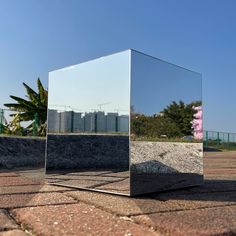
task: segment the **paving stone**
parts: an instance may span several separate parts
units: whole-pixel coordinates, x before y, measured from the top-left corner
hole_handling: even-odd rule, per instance
[[[0,169],[0,178],[3,177],[16,177],[19,175],[13,172],[4,172],[4,170],[2,174],[2,172]]]
[[[191,205],[193,203],[199,203],[199,207],[206,206],[206,207],[211,206],[223,205],[232,204],[236,204],[236,191],[228,192],[222,192],[204,193],[184,194],[178,194],[178,195],[173,191],[174,192],[169,192],[157,194],[156,197],[161,200],[166,201],[171,200],[169,201],[175,200],[179,200],[180,204],[182,200],[187,201],[191,201]],[[213,203],[215,202],[216,204]]]
[[[16,172],[22,177],[26,177],[24,178],[30,179],[34,181],[38,182],[42,181],[43,182],[45,178],[45,170],[43,169],[39,169],[35,170],[24,170]]]
[[[109,191],[120,192],[124,192],[128,194],[126,195],[129,195],[130,183],[130,181],[128,177],[127,179],[119,180],[120,181],[115,181],[111,183],[107,183],[101,186],[98,186],[96,189],[104,190]]]
[[[221,152],[221,151],[219,152],[204,152],[204,158],[210,157],[214,157],[215,158],[224,156],[226,158],[232,158],[236,157],[236,151],[225,151]]]
[[[0,231],[2,231],[8,229],[16,229],[17,227],[17,226],[13,221],[7,214],[5,211],[0,209]]]
[[[236,174],[232,175],[226,175],[228,174],[222,175],[220,175],[220,174],[216,176],[216,174],[212,174],[214,175],[209,175],[208,174],[207,179],[219,180],[224,181],[222,180],[231,181],[235,181],[236,179]]]
[[[0,232],[0,236],[27,236],[27,235],[24,231],[20,230],[12,230],[10,231]]]
[[[46,183],[51,184],[59,183],[65,181],[60,179],[54,178],[48,178],[47,180],[46,178]]]
[[[166,204],[165,202],[149,199],[150,200],[144,199],[136,199],[128,197],[125,197],[117,195],[108,194],[95,192],[85,191],[79,190],[81,191],[73,192],[69,192],[65,193],[66,195],[74,197],[74,198],[92,205],[94,205],[113,213],[120,215],[125,215],[127,216],[135,214],[140,214],[150,212],[156,212],[159,210],[165,210],[166,208]]]
[[[25,185],[23,186],[8,186],[0,187],[0,196],[3,194],[8,194],[25,193],[29,193],[46,192],[52,192],[59,191],[59,192],[63,191],[72,190],[71,188],[62,187],[51,185]]]
[[[129,171],[125,171],[121,172],[112,172],[104,174],[103,176],[111,176],[115,177],[128,178],[130,174],[129,175]]]
[[[68,175],[64,174],[66,175],[51,175],[53,176],[51,178],[49,174],[47,177],[47,179],[51,179],[52,178],[52,179],[67,180],[94,180],[99,181],[97,180],[106,181],[117,181],[125,179],[120,177],[106,176],[95,176],[91,175],[93,176],[81,175]]]
[[[99,170],[95,171],[85,171],[79,170],[76,172],[71,172],[67,173],[67,175],[78,176],[97,176],[113,172],[111,171],[97,171]]]
[[[166,235],[181,236],[190,236],[223,235],[236,235],[236,206],[232,206],[228,207],[222,207],[202,209],[185,211],[165,213],[160,213],[147,215],[143,215],[132,217],[133,220],[137,223],[146,225],[158,230],[162,233]]]
[[[23,185],[28,185],[39,184],[39,181],[35,181],[22,177],[1,177],[0,180],[0,186],[6,186]]]
[[[204,158],[204,171],[206,175],[205,185],[198,187],[190,188],[162,193],[155,193],[133,198],[119,196],[115,195],[85,191],[49,185],[39,185],[39,183],[26,178],[20,177],[16,174],[12,173],[0,173],[0,208],[17,208],[12,211],[19,223],[23,223],[27,225],[26,229],[32,229],[33,234],[49,236],[52,235],[114,235],[154,235],[153,231],[149,227],[153,227],[159,232],[165,235],[236,235],[235,225],[236,199],[236,178],[235,174],[236,162],[236,152],[216,153],[206,154]],[[23,236],[25,232],[11,228],[6,228],[10,231],[1,231],[0,235]],[[6,215],[4,210],[0,210],[0,226],[4,219],[12,220]],[[114,173],[99,173],[99,176],[105,176],[110,178],[119,177]],[[90,173],[82,173],[81,179],[88,179]],[[78,203],[74,198],[83,201]],[[78,176],[76,172],[71,176]],[[13,227],[17,225],[12,221]]]
[[[61,180],[60,182],[56,182],[54,183],[59,184],[63,186],[63,185],[66,186],[76,187],[80,186],[82,188],[95,188],[97,186],[103,185],[106,184],[110,183],[107,181],[104,181],[93,179],[95,180]],[[51,183],[53,183],[52,181]]]
[[[125,236],[134,235],[139,236],[160,235],[147,227],[142,226],[135,224],[128,219],[124,218],[120,218],[111,214],[89,205],[82,203],[76,203],[78,204],[64,205],[59,205],[39,207],[35,207],[16,209],[12,210],[13,214],[19,222],[23,223],[27,228],[33,229],[33,231],[36,235],[47,236],[53,236],[57,235],[64,236],[72,235],[89,236],[98,236],[100,235],[105,236],[118,235]]]
[[[214,181],[218,180],[219,181],[235,181],[236,179],[236,152],[234,151],[229,151],[227,152],[208,152],[204,153],[204,175],[205,179],[211,180]]]
[[[16,194],[2,195],[0,198],[0,208],[4,208],[2,209],[9,208],[22,207],[29,206],[46,205],[55,204],[70,203],[77,202],[71,198],[68,197],[61,193],[52,192],[54,193],[49,192],[51,193],[46,193],[28,194],[30,193],[24,194]]]
[[[71,191],[65,193],[66,195],[71,196],[79,200],[99,207],[113,213],[120,215],[125,215],[127,216],[141,214],[146,214],[158,212],[164,212],[180,210],[189,209],[195,209],[200,208],[227,205],[232,205],[236,204],[236,192],[201,194],[175,194],[174,191],[161,194],[153,194],[149,196],[132,198],[115,195],[86,191],[82,191],[69,192]]]

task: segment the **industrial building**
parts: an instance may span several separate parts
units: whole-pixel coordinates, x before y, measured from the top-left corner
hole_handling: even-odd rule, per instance
[[[82,112],[66,111],[60,112],[60,111],[49,109],[48,114],[48,132],[51,133],[91,133],[117,133],[115,132],[124,133],[128,133],[129,127],[129,115],[120,115],[117,113],[109,113],[105,114],[105,112],[100,111],[81,113]]]

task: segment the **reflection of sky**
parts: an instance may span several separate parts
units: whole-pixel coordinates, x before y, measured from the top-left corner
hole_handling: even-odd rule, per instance
[[[117,112],[118,108],[120,114],[129,114],[129,82],[130,69],[129,65],[130,57],[130,51],[126,51],[114,54],[110,56],[103,57],[73,66],[50,72],[49,77],[49,109],[66,110],[71,110],[71,108],[76,111],[86,112],[90,112],[95,110],[99,110],[99,104],[105,104],[101,106],[101,110],[107,112]]]
[[[134,110],[137,112],[143,113],[147,115],[151,115],[161,111],[168,105],[173,101],[179,102],[181,100],[187,103],[198,100],[201,100],[201,75],[199,74],[165,62],[135,51],[132,51],[131,64],[132,62],[132,77],[131,81],[132,85],[131,98],[131,103],[134,107]]]

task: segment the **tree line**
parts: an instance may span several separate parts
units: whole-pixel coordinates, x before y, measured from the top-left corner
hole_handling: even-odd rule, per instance
[[[155,114],[149,116],[144,114],[140,114],[133,111],[131,114],[131,133],[136,137],[155,137],[160,138],[164,137],[171,138],[180,138],[194,134],[193,133],[192,123],[196,110],[192,107],[201,105],[201,101],[196,101],[186,104],[182,101],[178,102],[174,101],[170,104],[159,113]]]

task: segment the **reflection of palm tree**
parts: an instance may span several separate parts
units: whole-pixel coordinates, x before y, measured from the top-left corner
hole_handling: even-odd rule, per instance
[[[24,83],[23,84],[26,89],[27,95],[25,96],[29,99],[27,100],[26,100],[22,98],[14,96],[9,96],[17,102],[18,103],[10,103],[4,104],[5,106],[14,111],[18,112],[10,115],[16,117],[18,121],[33,121],[37,115],[38,122],[39,128],[40,128],[45,125],[47,117],[47,109],[48,91],[44,89],[44,88],[39,78],[37,81],[38,91],[38,93],[34,91],[34,90]],[[32,127],[33,123],[30,123],[32,124],[28,127]]]

